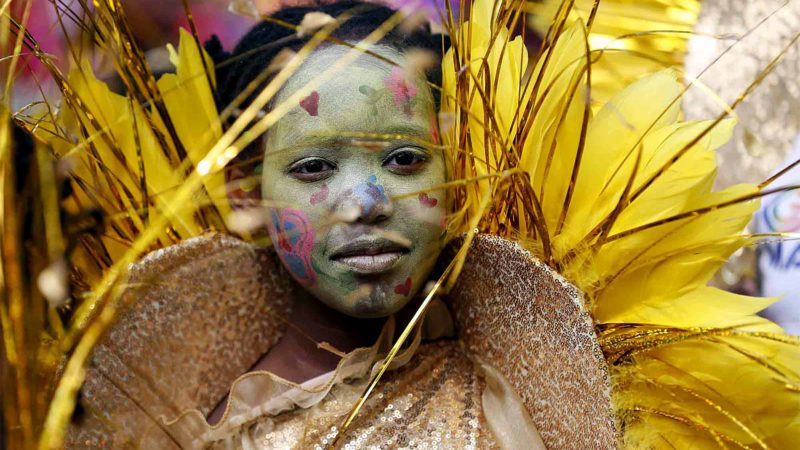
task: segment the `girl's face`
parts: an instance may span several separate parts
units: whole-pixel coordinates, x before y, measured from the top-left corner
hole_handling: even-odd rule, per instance
[[[371,56],[365,55],[302,100],[268,132],[262,172],[262,197],[272,204],[268,226],[273,243],[285,267],[306,290],[331,307],[352,316],[368,318],[386,316],[402,308],[424,283],[442,247],[447,203],[444,190],[428,190],[446,181],[446,165],[441,148],[432,148],[438,141],[434,100],[422,74],[406,74],[404,70]],[[348,49],[337,45],[316,50],[283,88],[276,100],[280,104],[291,94],[335,63]],[[393,61],[402,61],[402,54],[385,47],[376,47],[375,52]]]

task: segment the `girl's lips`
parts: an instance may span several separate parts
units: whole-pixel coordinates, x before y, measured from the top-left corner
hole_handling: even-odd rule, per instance
[[[407,247],[382,236],[377,237],[367,235],[344,242],[340,245],[334,247],[330,257],[333,262],[344,265],[350,271],[365,275],[376,274],[386,272],[394,268],[401,258],[411,250]]]
[[[405,253],[401,251],[387,251],[387,252],[372,254],[354,254],[333,258],[333,261],[348,266],[349,269],[360,274],[376,274],[386,272],[392,269]]]

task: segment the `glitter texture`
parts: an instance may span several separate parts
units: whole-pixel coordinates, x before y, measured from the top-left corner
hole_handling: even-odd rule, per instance
[[[281,337],[291,305],[292,285],[272,253],[231,237],[214,235],[189,240],[153,253],[134,266],[125,309],[106,339],[94,350],[80,402],[85,412],[70,427],[67,448],[219,448],[288,449],[327,448],[333,444],[337,430],[367,386],[369,370],[379,363],[392,328],[371,348],[354,350],[344,359],[356,363],[340,366],[327,390],[281,382],[267,372],[245,372]],[[615,446],[616,434],[608,400],[609,381],[602,355],[577,290],[517,245],[501,238],[479,235],[473,242],[473,250],[449,299],[461,340],[440,340],[420,344],[418,332],[408,350],[400,354],[335,448],[498,449],[493,426],[488,422],[483,403],[489,389],[473,355],[495,368],[519,396],[516,405],[529,412],[548,449],[568,448],[577,442],[604,449]],[[232,403],[217,426],[209,426],[203,419],[229,391]],[[491,422],[513,425],[503,411],[492,411]],[[486,261],[506,261],[500,275]]]

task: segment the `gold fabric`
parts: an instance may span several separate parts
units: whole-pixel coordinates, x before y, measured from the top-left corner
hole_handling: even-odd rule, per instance
[[[368,448],[378,446],[419,448],[488,449],[497,447],[481,410],[480,396],[484,388],[484,382],[475,372],[472,362],[464,350],[454,341],[437,341],[420,347],[409,364],[389,374],[381,383],[380,391],[370,397],[351,430],[341,442],[341,448]],[[215,449],[238,448],[271,449],[324,449],[330,446],[336,431],[366,386],[367,378],[361,377],[352,381],[335,384],[325,399],[308,408],[297,408],[276,416],[261,414],[254,408],[253,419],[242,424],[233,424],[218,438],[201,446]]]
[[[221,235],[193,239],[153,252],[132,267],[119,318],[103,341],[94,349],[80,397],[83,413],[78,415],[69,435],[68,448],[124,447],[126,442],[136,443],[139,448],[170,448],[176,443],[161,431],[160,417],[175,417],[184,410],[195,407],[208,413],[226,393],[234,379],[246,371],[269,348],[277,342],[285,326],[281,319],[288,316],[293,286],[274,260],[237,240]]]
[[[296,385],[266,372],[243,373],[282,336],[294,286],[269,252],[227,236],[215,235],[190,240],[151,254],[133,268],[125,306],[111,332],[94,352],[80,400],[83,411],[70,428],[68,448],[327,448],[338,426],[364,389],[370,370],[374,370],[394,334],[392,319],[374,346],[346,354],[336,371],[314,385]],[[502,274],[479,273],[473,265],[484,262],[471,257],[450,298],[458,334],[465,339],[421,343],[423,331],[437,326],[422,324],[408,348],[398,356],[341,443],[341,448],[369,448],[372,444],[390,448],[512,448],[540,434],[547,448],[614,447],[616,440],[608,395],[608,378],[604,363],[596,360],[597,344],[578,292],[513,243],[497,238],[479,235],[472,252],[506,262]],[[231,399],[223,419],[213,427],[204,419],[230,388]],[[525,303],[552,311],[563,311],[560,325],[537,316]],[[474,339],[477,335],[494,341],[481,350]],[[495,289],[483,278],[489,275],[507,289]],[[486,302],[476,302],[470,295],[482,293]],[[563,354],[569,354],[577,363],[563,362]],[[479,315],[492,320],[471,324]],[[491,334],[486,325],[504,327]],[[549,356],[553,345],[564,349]],[[447,311],[439,304],[434,311]]]
[[[614,448],[617,432],[611,411],[610,384],[609,373],[590,318],[585,312],[580,291],[517,244],[496,236],[482,235],[474,240],[458,282],[449,296],[458,335],[468,350],[497,369],[520,396],[531,415],[547,448]]]

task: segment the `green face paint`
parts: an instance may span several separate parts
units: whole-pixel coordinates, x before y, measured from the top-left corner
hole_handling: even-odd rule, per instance
[[[388,315],[402,308],[424,283],[441,249],[442,223],[446,215],[444,190],[428,190],[447,181],[443,152],[428,145],[436,138],[434,100],[422,74],[407,74],[398,67],[364,54],[358,61],[305,97],[268,132],[262,176],[262,197],[283,205],[271,211],[270,231],[275,246],[285,266],[308,292],[331,307],[356,317],[379,317]],[[338,60],[348,49],[336,45],[316,50],[275,99],[279,103]],[[385,47],[375,47],[374,51],[391,60],[402,61],[402,54]],[[354,134],[372,134],[354,139]]]

